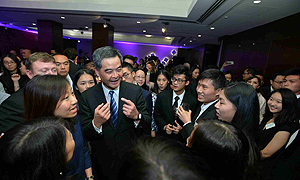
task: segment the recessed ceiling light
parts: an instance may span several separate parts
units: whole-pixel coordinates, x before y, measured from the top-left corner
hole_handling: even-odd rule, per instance
[[[146,30],[143,30],[143,33],[146,33]]]
[[[37,23],[32,23],[33,26],[37,25],[35,24]]]
[[[151,35],[144,35],[149,38],[153,36]]]
[[[165,33],[166,32],[166,28],[162,28],[162,33]]]
[[[13,25],[13,23],[8,23],[11,25]]]
[[[88,29],[88,26],[85,26],[86,29]]]
[[[253,3],[256,4],[261,3],[261,1],[259,0],[254,0]]]
[[[212,30],[216,29],[214,27],[210,27],[211,31]]]
[[[61,19],[65,19],[65,17],[63,16],[61,16]]]
[[[188,41],[191,43],[192,43],[192,40]]]
[[[198,34],[199,39],[201,36],[201,34]]]
[[[68,39],[70,39],[69,37]]]
[[[78,43],[80,43],[80,40],[78,40]]]
[[[165,37],[167,40],[171,40],[173,38],[169,37]]]
[[[186,46],[186,44],[183,45]]]
[[[28,30],[27,28],[26,30]]]
[[[137,20],[137,24],[140,24],[142,22],[138,21]]]
[[[76,29],[73,29],[74,32],[78,32],[80,30]]]
[[[103,27],[106,28],[107,28],[108,25],[107,24],[103,24]]]

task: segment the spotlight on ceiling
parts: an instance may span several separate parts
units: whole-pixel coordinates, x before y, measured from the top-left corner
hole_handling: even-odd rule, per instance
[[[148,35],[144,35],[149,38],[153,36],[149,34],[146,34]]]
[[[86,29],[88,29],[88,26],[85,26]]]
[[[258,4],[262,2],[259,0],[254,0],[253,2],[254,4]]]
[[[162,27],[162,32],[164,35],[167,31],[167,27],[169,24],[169,22],[162,22],[163,25],[164,23],[163,29]]]
[[[143,33],[146,33],[146,30],[143,30]]]
[[[37,25],[35,24],[37,23],[32,23],[33,26]]]
[[[198,34],[199,39],[202,35],[200,34]]]
[[[173,38],[169,37],[165,37],[167,40],[171,40]]]
[[[137,20],[137,24],[140,24],[142,22],[138,21]]]
[[[64,20],[66,18],[64,16],[60,16],[62,17],[60,18]]]
[[[211,31],[212,30],[216,29],[214,27],[210,27]]]

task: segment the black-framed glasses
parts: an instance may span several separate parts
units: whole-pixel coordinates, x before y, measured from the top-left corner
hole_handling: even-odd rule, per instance
[[[177,78],[173,77],[171,79],[172,82],[176,82],[176,80],[178,84],[181,84],[187,80],[184,80],[180,78],[176,79]]]

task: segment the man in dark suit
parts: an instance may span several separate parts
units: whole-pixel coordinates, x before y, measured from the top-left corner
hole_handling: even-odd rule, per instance
[[[74,77],[75,76],[71,77],[69,72],[70,70],[70,64],[73,62],[70,62],[66,56],[61,54],[56,54],[52,56],[54,57],[57,69],[57,74],[62,76],[66,77],[67,81],[68,79],[69,84],[72,88],[74,90],[76,85],[74,83],[73,85]]]
[[[93,166],[93,171],[95,175],[95,179],[114,179],[118,173],[118,163],[128,148],[132,147],[133,142],[136,138],[135,126],[134,121],[147,122],[150,126],[151,118],[147,111],[145,99],[142,94],[141,88],[133,84],[121,81],[123,73],[121,64],[123,60],[121,54],[114,48],[107,46],[97,49],[93,54],[93,59],[96,67],[95,72],[101,78],[102,82],[87,90],[82,95],[82,100],[80,104],[80,116],[82,121],[83,129],[86,139],[90,141],[92,151],[91,155]]]
[[[200,103],[199,103],[195,112],[194,113],[185,111],[181,106],[178,111],[178,115],[180,119],[184,124],[183,126],[182,133],[183,137],[185,138],[189,137],[194,128],[194,127],[198,125],[197,121],[200,119],[217,119],[215,104],[218,102],[218,97],[221,92],[221,90],[225,87],[226,83],[226,79],[223,73],[217,69],[210,69],[203,71],[200,75],[200,79],[198,83],[196,91],[197,91],[197,98]]]
[[[189,71],[187,67],[183,65],[179,65],[174,68],[174,74],[172,78],[171,78],[173,90],[168,90],[158,94],[157,99],[155,106],[154,115],[155,121],[158,127],[158,136],[163,136],[181,141],[185,141],[179,133],[182,127],[177,116],[177,110],[180,105],[185,105],[187,110],[194,110],[196,103],[197,102],[195,98],[189,90],[189,88],[186,88],[189,84],[190,77],[188,71]]]
[[[271,75],[271,77],[270,82],[271,86],[265,86],[260,88],[260,91],[263,96],[266,100],[267,101],[268,101],[270,93],[275,90],[281,88],[283,88],[284,73],[278,72],[277,72]]]
[[[4,132],[14,126],[23,122],[23,117],[25,110],[24,105],[23,92],[23,88],[13,94],[3,102],[0,106],[0,133]],[[25,65],[26,65],[26,74],[30,79],[35,76],[38,75],[44,75],[48,74],[57,75],[57,72],[54,58],[50,55],[48,53],[42,52],[36,52],[29,56],[29,57]]]

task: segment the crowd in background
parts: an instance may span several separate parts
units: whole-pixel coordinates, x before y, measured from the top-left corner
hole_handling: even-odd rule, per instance
[[[20,56],[13,50],[1,58],[0,95],[0,173],[1,179],[98,179],[243,179],[299,179],[300,155],[300,138],[299,132],[300,108],[300,68],[294,68],[272,74],[269,80],[265,79],[266,74],[258,73],[254,67],[244,68],[242,77],[235,77],[232,71],[226,71],[226,67],[232,65],[232,61],[226,61],[221,67],[211,66],[201,68],[196,62],[186,62],[179,64],[171,60],[164,66],[156,55],[142,59],[128,55],[123,56],[114,48],[107,46],[94,51],[92,59],[86,52],[83,56],[73,48],[68,48],[61,52],[57,52],[53,49],[50,54],[43,52],[32,53],[30,49],[20,48]]]

